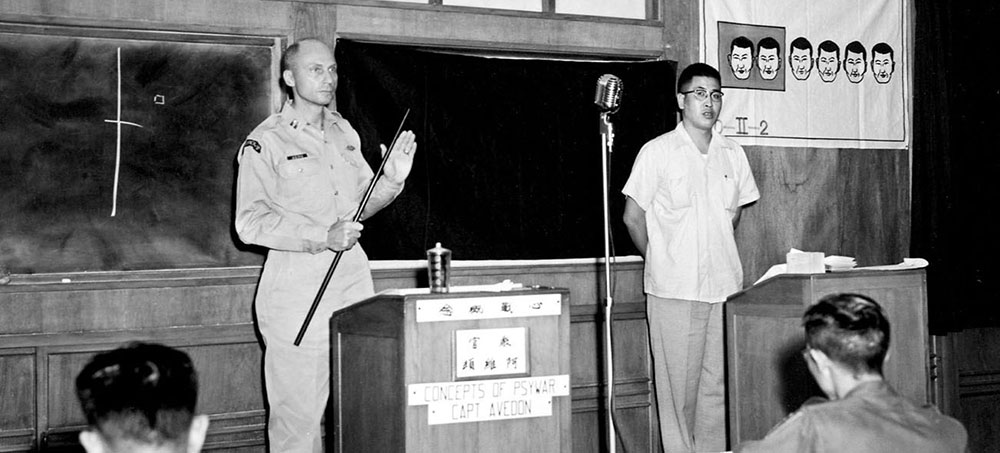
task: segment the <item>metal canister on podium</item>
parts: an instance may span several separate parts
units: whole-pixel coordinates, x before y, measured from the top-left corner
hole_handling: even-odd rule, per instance
[[[451,250],[442,247],[439,241],[435,247],[427,251],[428,267],[428,275],[430,290],[431,293],[445,293],[449,292],[449,279],[451,255]]]

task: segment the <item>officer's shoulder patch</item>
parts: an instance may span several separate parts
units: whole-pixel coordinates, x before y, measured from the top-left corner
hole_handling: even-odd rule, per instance
[[[253,150],[258,153],[260,153],[262,149],[260,143],[253,139],[246,139],[243,145],[242,150],[245,152],[248,148]]]

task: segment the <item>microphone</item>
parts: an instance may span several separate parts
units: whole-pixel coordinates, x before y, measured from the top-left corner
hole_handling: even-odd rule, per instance
[[[619,107],[621,97],[622,85],[621,79],[611,74],[605,74],[599,77],[596,89],[595,98],[595,104],[599,107],[602,112],[609,112],[614,113]]]

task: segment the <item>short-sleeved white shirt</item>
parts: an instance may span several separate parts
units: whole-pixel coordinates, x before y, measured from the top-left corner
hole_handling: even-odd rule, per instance
[[[714,131],[706,159],[700,152],[682,125],[678,124],[675,129],[646,143],[640,151],[622,192],[633,199],[645,212],[648,243],[645,253],[644,288],[646,293],[659,297],[722,303],[727,296],[741,289],[743,276],[742,267],[735,242],[732,220],[738,208],[759,199],[759,193],[744,150],[740,145]]]

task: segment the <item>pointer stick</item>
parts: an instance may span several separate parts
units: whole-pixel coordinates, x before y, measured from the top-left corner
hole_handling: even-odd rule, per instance
[[[333,261],[325,276],[308,312],[294,342],[294,346],[299,346],[305,334],[332,276],[342,257],[343,251],[337,251]],[[354,223],[360,220],[362,213],[374,190],[376,184],[379,178],[382,174],[387,161],[395,145],[410,110],[407,109],[394,137],[370,183],[357,211],[353,219]]]

